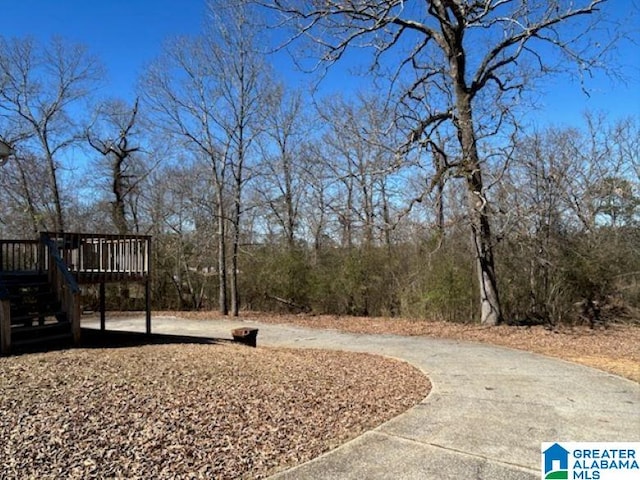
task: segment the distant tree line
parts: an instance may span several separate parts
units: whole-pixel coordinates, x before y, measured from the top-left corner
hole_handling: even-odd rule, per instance
[[[498,323],[604,322],[610,319],[640,320],[640,125],[638,117],[612,119],[601,113],[586,114],[582,125],[532,127],[518,120],[515,96],[524,95],[524,80],[536,77],[515,67],[530,38],[510,26],[501,38],[511,38],[475,58],[476,74],[456,76],[462,65],[442,58],[470,55],[462,38],[465,28],[485,22],[493,29],[499,22],[488,10],[456,11],[454,2],[434,2],[421,31],[427,45],[435,44],[429,66],[420,64],[422,50],[411,52],[415,77],[395,75],[384,87],[362,89],[352,95],[312,95],[281,82],[261,50],[262,31],[256,28],[256,4],[242,3],[242,8],[210,8],[208,27],[198,36],[168,40],[160,57],[141,74],[136,100],[98,97],[104,73],[99,61],[82,47],[57,38],[44,45],[28,38],[0,39],[0,135],[17,153],[0,172],[0,238],[33,238],[41,229],[153,235],[153,301],[155,309],[213,309],[236,316],[241,309],[345,315],[377,315]],[[403,2],[352,2],[363,10],[304,10],[315,2],[299,2],[299,11],[280,2],[265,2],[274,13],[284,10],[304,21],[316,18],[319,25],[345,14],[345,23],[329,24],[339,35],[318,43],[338,58],[347,44],[373,32],[368,23],[376,18],[391,29],[378,38],[380,52],[394,48],[406,29],[417,28],[404,17]],[[539,34],[553,32],[548,41],[563,50],[557,26],[591,10],[549,1],[550,9],[518,12]],[[110,297],[111,308],[139,308],[141,300],[124,287]]]

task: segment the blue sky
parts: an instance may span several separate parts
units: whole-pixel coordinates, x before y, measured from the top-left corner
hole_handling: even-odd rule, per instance
[[[54,35],[59,35],[78,43],[86,45],[92,53],[99,57],[108,69],[108,88],[123,96],[130,96],[135,86],[136,78],[146,64],[160,52],[163,40],[169,36],[186,34],[197,32],[202,24],[204,2],[199,0],[0,0],[1,34],[10,37],[21,37],[29,35],[45,41]]]
[[[164,38],[176,35],[195,33],[202,27],[206,0],[0,0],[1,33],[7,37],[31,35],[45,41],[53,35],[59,35],[84,44],[103,61],[109,72],[107,90],[110,95],[132,97],[136,79],[146,64],[159,54]],[[542,109],[531,115],[536,123],[576,123],[584,110],[603,110],[616,117],[640,113],[640,45],[625,43],[620,51],[620,60],[627,77],[625,81],[614,81],[601,74],[586,83],[591,96],[587,97],[580,89],[579,85],[566,79],[552,78],[545,85],[544,92],[538,97]],[[612,0],[611,7],[616,17],[628,19],[634,0]],[[341,72],[333,71],[327,81],[327,87],[334,88]],[[294,74],[281,70],[289,68],[280,63],[280,72],[285,77],[299,78],[299,74]]]

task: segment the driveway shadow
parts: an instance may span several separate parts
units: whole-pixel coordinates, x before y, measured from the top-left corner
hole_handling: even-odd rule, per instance
[[[78,348],[94,349],[111,348],[129,348],[147,345],[192,344],[226,345],[235,343],[232,339],[158,334],[148,334],[137,332],[113,331],[105,331],[83,328],[81,332],[81,343]],[[36,343],[24,345],[13,345],[11,356],[44,352],[66,350],[74,347],[70,338],[48,340],[44,339]]]
[[[235,342],[231,339],[161,334],[153,333],[149,335],[144,333],[136,332],[114,331],[103,331],[92,329],[81,329],[81,343],[80,348],[124,348],[148,345],[183,344],[230,344]]]

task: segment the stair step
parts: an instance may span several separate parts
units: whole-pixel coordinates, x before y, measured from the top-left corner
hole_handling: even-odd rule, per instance
[[[40,345],[71,343],[73,339],[70,323],[66,314],[61,311],[61,304],[46,274],[35,272],[14,272],[10,273],[0,273],[0,284],[8,292],[10,304],[11,326],[11,346],[19,350],[30,350],[32,346],[36,348]]]
[[[23,284],[9,285],[5,284],[5,287],[10,291],[20,292],[25,291],[31,291],[35,292],[42,291],[52,291],[49,282],[43,282],[45,283],[31,284]]]
[[[26,310],[35,308],[38,309],[45,309],[55,307],[53,306],[61,304],[56,298],[42,298],[40,299],[26,298],[21,301],[15,302],[11,305],[17,310]]]
[[[39,324],[40,318],[51,319],[44,326],[48,325],[62,323],[67,323],[66,313],[59,311],[52,312],[42,313],[38,312],[32,313],[27,313],[20,315],[11,315],[11,325],[23,325],[27,323],[32,324]],[[37,325],[41,327],[43,325]],[[12,328],[18,328],[17,326]]]
[[[48,275],[37,272],[14,272],[10,273],[0,273],[0,282],[9,293],[10,309],[12,329],[18,335],[28,335],[27,329],[38,329],[47,328],[67,321],[66,315],[61,310],[61,305],[48,280]],[[38,335],[43,334],[41,331]]]
[[[67,332],[69,333],[64,333],[53,335],[30,337],[26,339],[12,339],[12,348],[19,350],[22,348],[36,345],[44,343],[65,342],[71,342],[73,338],[71,332]]]
[[[12,299],[15,298],[16,303],[35,303],[48,302],[52,300],[57,300],[57,296],[51,292],[47,292],[46,294],[42,293],[42,294],[25,293],[21,294],[21,296],[16,298],[12,296]]]
[[[12,297],[17,297],[27,295],[42,295],[53,294],[54,292],[49,284],[45,284],[36,288],[31,288],[23,286],[17,287],[8,287],[7,289],[9,293]]]
[[[56,321],[47,323],[43,325],[21,326],[12,326],[12,336],[16,334],[26,334],[35,332],[40,333],[44,333],[48,331],[70,329],[71,323],[65,320],[63,321]]]
[[[45,294],[39,295],[30,295],[24,294],[19,297],[14,296],[10,296],[10,300],[15,300],[15,303],[32,304],[42,303],[49,302],[53,300],[57,301],[57,297],[51,293]]]
[[[61,306],[59,302],[43,304],[11,305],[10,311],[12,316],[36,315],[47,316],[52,315],[61,311]]]
[[[35,309],[23,309],[11,310],[10,315],[13,324],[15,319],[17,321],[26,320],[30,318],[57,318],[65,314],[59,307],[54,309],[41,310]]]
[[[44,313],[56,311],[60,309],[60,301],[54,301],[40,302],[11,304],[12,312],[18,312],[22,311],[29,312],[40,312]]]
[[[11,275],[12,276],[3,275],[0,280],[5,286],[9,287],[13,287],[37,285],[45,285],[49,283],[47,275],[41,276]]]

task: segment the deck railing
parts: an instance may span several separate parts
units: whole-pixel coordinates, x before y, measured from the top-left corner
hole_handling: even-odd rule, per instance
[[[35,271],[45,272],[49,267],[49,250],[44,246],[48,239],[54,242],[69,271],[76,276],[81,275],[87,277],[116,276],[140,278],[149,275],[151,236],[73,233],[42,232],[40,240],[0,240],[0,272]]]
[[[41,257],[42,253],[38,240],[0,240],[0,271],[12,272],[19,271],[30,271],[41,270],[46,267]]]
[[[59,233],[45,232],[40,235],[54,241],[60,250],[62,258],[71,273],[88,275],[97,277],[102,274],[113,275],[121,275],[131,277],[143,277],[149,273],[150,259],[150,237],[137,235],[119,235],[72,233]]]

